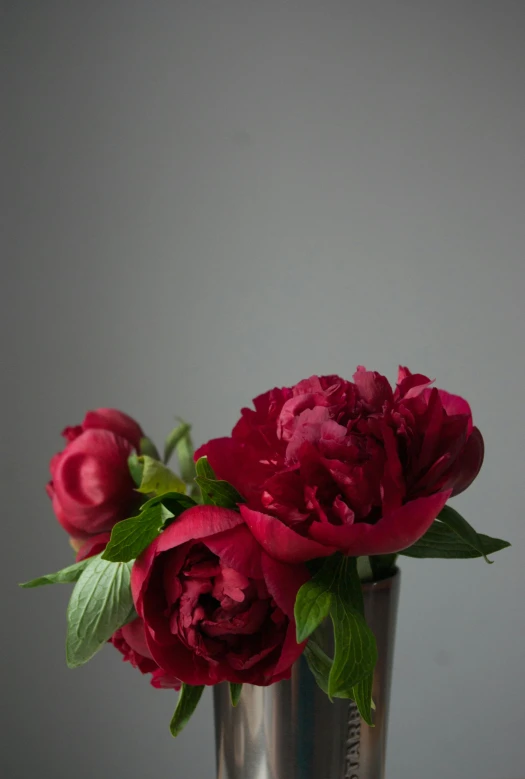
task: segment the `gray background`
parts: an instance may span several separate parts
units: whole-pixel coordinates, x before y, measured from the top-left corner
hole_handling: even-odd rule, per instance
[[[359,362],[395,377],[398,362],[435,376],[439,385],[468,397],[486,440],[488,457],[478,482],[454,503],[481,530],[514,542],[490,567],[481,562],[404,561],[391,718],[388,779],[518,779],[525,775],[524,570],[523,566],[525,326],[524,2],[355,2],[246,0],[126,2],[15,0],[2,5],[5,153],[3,321],[5,400],[2,456],[4,617],[2,709],[8,779],[91,777],[212,779],[214,761],[209,693],[183,736],[174,743],[167,731],[176,696],[154,690],[109,647],[81,670],[67,671],[63,653],[67,586],[24,593],[14,583],[68,564],[71,552],[44,493],[49,458],[59,447],[62,426],[79,422],[86,409],[108,404],[130,412],[159,442],[177,413],[193,421],[196,441],[229,432],[241,406],[269,386],[294,382],[313,373],[338,372],[349,377]]]

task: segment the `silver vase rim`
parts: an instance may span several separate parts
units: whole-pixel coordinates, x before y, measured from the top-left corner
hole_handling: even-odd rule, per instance
[[[394,582],[399,581],[401,574],[400,570],[397,566],[393,573],[389,576],[379,580],[371,582],[362,582],[362,589],[367,592],[372,591],[379,591],[385,589],[389,589],[393,586]]]

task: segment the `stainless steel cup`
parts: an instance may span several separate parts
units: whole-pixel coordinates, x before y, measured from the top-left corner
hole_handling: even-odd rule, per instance
[[[384,779],[387,722],[400,576],[399,571],[391,578],[363,586],[366,620],[376,636],[379,657],[374,676],[373,697],[376,707],[374,714],[375,727],[370,728],[361,719],[353,702],[337,699],[332,703],[318,687],[303,656],[294,666],[291,679],[266,687],[244,685],[239,703],[234,709],[230,702],[228,684],[222,684],[214,687],[214,700],[217,770],[217,779]],[[327,641],[331,628],[327,625]]]

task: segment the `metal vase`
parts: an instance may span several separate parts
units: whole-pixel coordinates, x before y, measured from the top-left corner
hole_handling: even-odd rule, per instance
[[[303,656],[293,667],[291,679],[266,687],[244,685],[237,708],[232,707],[227,683],[214,687],[214,700],[217,770],[217,779],[384,779],[387,722],[400,576],[399,571],[391,578],[363,586],[366,620],[376,636],[379,657],[374,676],[373,697],[376,707],[374,714],[375,727],[370,728],[361,719],[353,701],[337,699],[332,703],[318,687]]]

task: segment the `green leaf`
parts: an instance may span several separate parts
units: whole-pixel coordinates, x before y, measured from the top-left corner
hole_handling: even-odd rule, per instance
[[[67,610],[67,618],[68,626],[66,644],[66,656],[68,667],[74,668],[87,662],[130,617],[133,607],[130,582],[131,563],[115,563],[104,560],[97,556],[89,559],[89,564],[82,573],[74,588]]]
[[[144,468],[139,457],[135,454],[133,454],[128,457],[128,467],[131,475],[136,487],[140,487],[142,480]]]
[[[183,683],[179,696],[177,706],[170,724],[170,730],[173,737],[178,736],[190,719],[198,704],[205,686],[191,686]]]
[[[230,693],[230,697],[232,706],[236,707],[239,701],[243,686],[242,683],[230,683],[229,685]]]
[[[209,463],[208,459],[206,456],[199,458],[195,464],[196,472],[197,476],[212,480],[216,479],[215,474]]]
[[[160,502],[142,511],[140,515],[117,523],[113,528],[110,540],[102,555],[102,559],[114,562],[127,562],[136,559],[147,546],[160,534],[166,522],[175,516]]]
[[[494,561],[489,561],[485,553],[482,542],[478,534],[470,524],[454,509],[447,505],[442,510],[438,516],[439,520],[456,533],[459,537],[482,555],[487,563],[491,563]]]
[[[175,517],[179,516],[182,512],[191,507],[197,505],[195,501],[190,496],[177,492],[169,492],[151,498],[141,506],[141,512],[143,512],[154,506],[161,504],[165,506],[168,510],[172,512]]]
[[[364,618],[364,606],[361,585],[357,569],[357,560],[337,554],[324,561],[313,577],[312,600],[315,604],[312,615],[307,611],[308,597],[299,606],[299,620],[303,619],[308,625],[299,635],[304,635],[326,610],[326,603],[322,600],[319,609],[315,595],[322,598],[326,591],[331,595],[328,609],[333,622],[335,651],[333,661],[329,658],[313,636],[305,647],[305,656],[317,683],[330,697],[351,698],[355,700],[363,719],[371,721],[371,681],[369,685],[366,679],[372,679],[377,656],[376,641]]]
[[[167,464],[171,458],[179,443],[182,439],[189,435],[192,426],[180,420],[182,422],[177,427],[173,429],[167,437],[165,442],[164,453],[164,463]]]
[[[328,681],[332,665],[332,661],[321,648],[313,638],[310,638],[304,650],[304,655],[310,669],[318,685],[322,691],[328,695]]]
[[[461,537],[448,526],[436,520],[429,529],[415,544],[400,552],[403,556],[421,559],[428,558],[453,559],[471,559],[494,553],[510,546],[508,542],[481,534],[477,534],[483,550],[484,554],[460,538]]]
[[[301,586],[296,597],[294,609],[294,614],[296,625],[296,639],[299,644],[306,640],[329,614],[332,598],[331,587],[335,578],[335,571],[331,582],[329,575],[328,578],[322,568],[314,577]]]
[[[237,508],[238,503],[245,503],[244,499],[231,484],[225,481],[205,478],[198,475],[195,479],[201,490],[204,504],[230,508]]]
[[[140,439],[140,443],[139,447],[141,455],[146,455],[156,460],[160,460],[160,456],[156,446],[152,440],[148,437],[143,437]]]
[[[20,584],[19,586],[23,588],[33,588],[56,583],[71,583],[77,581],[84,570],[90,562],[92,558],[88,558],[65,568],[54,573],[48,574]]]
[[[328,687],[330,697],[336,696],[338,692],[351,688],[373,671],[377,658],[377,650],[375,638],[364,618],[364,608],[360,581],[357,572],[356,559],[335,554],[330,560],[336,575],[332,590],[332,602],[330,610],[334,629],[334,641],[335,647],[334,658],[329,678]]]
[[[397,553],[392,554],[376,555],[370,557],[369,559],[373,574],[374,581],[378,581],[390,577],[395,573],[396,567]]]
[[[305,658],[313,675],[318,685],[322,691],[328,694],[328,681],[333,661],[325,652],[321,647],[314,636],[309,639],[305,648],[304,653]],[[357,685],[350,689],[342,688],[332,697],[346,699],[355,699],[356,694],[359,695],[360,690],[355,691]],[[369,706],[373,709],[373,704],[369,702]],[[374,675],[371,675],[372,680]]]
[[[194,458],[194,448],[190,432],[192,426],[186,425],[187,429],[186,433],[179,438],[176,445],[176,452],[179,465],[179,469],[181,477],[186,484],[193,484],[196,473]]]
[[[373,673],[370,673],[352,687],[352,698],[355,702],[362,718],[368,725],[373,727],[372,713],[372,709],[375,708],[372,699]]]
[[[143,466],[143,470],[142,479],[138,491],[145,494],[152,493],[159,495],[170,492],[179,492],[184,493],[186,488],[184,482],[162,463],[146,455],[137,458]]]

